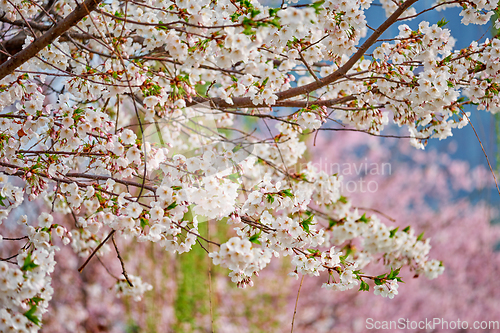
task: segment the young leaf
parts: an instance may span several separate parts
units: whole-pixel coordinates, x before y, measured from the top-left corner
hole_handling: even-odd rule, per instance
[[[38,267],[38,265],[34,263],[34,262],[31,257],[31,253],[29,251],[28,254],[24,261],[23,265],[21,268],[22,271],[29,271],[37,267]]]
[[[448,23],[450,22],[448,21],[446,21],[445,18],[443,18],[437,22],[437,26],[439,27],[443,27],[444,26]]]
[[[365,223],[368,223],[370,220],[371,219],[366,217],[366,213],[365,213],[357,220]]]
[[[260,232],[257,234],[255,234],[249,237],[249,241],[253,243],[261,245],[261,242],[259,240]]]
[[[369,291],[369,286],[365,281],[361,280],[361,282],[360,287],[358,291]]]
[[[306,219],[301,222],[301,226],[303,227],[304,231],[306,231],[308,234],[310,231],[310,225],[314,224],[312,223],[314,216],[313,214]]]
[[[35,324],[35,325],[40,326],[40,320],[35,314],[37,307],[36,305],[32,305],[30,309],[24,313],[24,316],[29,320]]]
[[[174,202],[169,205],[166,209],[166,210],[170,210],[175,208],[175,206],[176,208],[178,204],[174,201]]]
[[[148,219],[147,221],[145,218],[140,218],[140,225],[143,230],[147,225],[149,225]]]
[[[388,237],[393,238],[397,232],[399,228],[400,227],[396,227],[396,228],[391,230],[390,232],[390,236]]]
[[[229,175],[226,177],[232,181],[232,182],[237,183],[238,183],[238,179],[240,178],[240,174],[238,173],[234,173]]]
[[[268,194],[267,197],[268,202],[272,204],[274,201],[274,197],[270,194]]]

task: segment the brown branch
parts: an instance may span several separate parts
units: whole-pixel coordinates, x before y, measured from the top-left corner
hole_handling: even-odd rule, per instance
[[[308,107],[313,105],[320,106],[325,106],[327,107],[339,104],[348,102],[356,99],[356,96],[352,95],[328,100],[305,101],[303,100],[289,100],[277,102],[273,107],[297,107],[301,108]],[[232,108],[251,107],[255,108],[264,107],[270,107],[264,104],[254,105],[250,100],[250,104],[239,104],[229,105],[224,101],[218,98],[207,99],[203,98],[193,98],[192,102],[186,104],[189,106],[205,103],[210,103],[211,106],[222,109],[227,108]],[[268,115],[248,114],[236,113],[234,114],[247,115],[254,117],[269,118]],[[246,98],[235,98],[232,100],[240,100]],[[230,112],[225,110],[224,112]]]
[[[324,106],[328,107],[339,104],[345,103],[356,99],[356,96],[352,95],[348,95],[350,96],[341,97],[333,99],[326,100],[306,101],[300,101],[294,100],[288,101],[284,101],[276,103],[275,106],[286,107],[298,107],[302,108],[311,106],[315,105],[316,106]]]
[[[108,241],[110,237],[112,237],[116,230],[112,230],[109,234],[96,248],[87,259],[84,263],[78,270],[81,273],[91,259],[104,244]]]
[[[113,177],[106,176],[92,175],[82,173],[70,172],[64,175],[67,179],[62,178],[52,177],[45,173],[32,170],[27,171],[22,169],[24,167],[4,162],[0,162],[0,166],[18,170],[10,175],[17,176],[22,176],[29,172],[36,174],[36,175],[50,179],[54,181],[66,183],[70,183],[74,182],[70,178],[83,178],[97,180],[106,180],[111,179],[120,184],[133,186],[138,187],[142,187],[142,184],[136,182],[118,179]],[[144,188],[153,192],[157,192],[155,187],[145,185]]]
[[[28,236],[23,236],[25,237],[13,238],[7,238],[5,237],[1,239],[6,240],[12,241],[21,240],[28,239]]]
[[[24,20],[20,20],[12,21],[6,19],[2,17],[0,17],[0,22],[6,23],[14,26],[21,27],[29,27],[36,30],[45,31],[49,30],[51,26],[39,23],[33,21],[29,21],[25,22]]]
[[[144,186],[140,183],[129,181],[119,179],[107,176],[91,175],[87,174],[70,172],[70,173],[65,174],[66,177],[70,177],[83,178],[98,180],[106,180],[110,179],[115,181],[116,183],[138,187],[144,187],[144,188],[153,192],[156,192],[156,188],[151,186],[144,185]]]
[[[85,152],[81,152],[75,151],[76,152],[66,151],[53,151],[37,150],[39,151],[31,150],[19,150],[15,153],[22,154],[30,154],[41,155],[45,154],[60,155],[71,155],[92,156],[104,156],[108,154],[102,153]]]
[[[296,315],[298,302],[301,289],[304,279],[304,275],[302,275],[302,276],[298,291],[295,304],[293,316],[291,326],[291,333],[293,333],[294,323],[295,317]]]
[[[45,33],[41,37],[37,38],[29,45],[24,49],[16,54],[0,66],[0,81],[8,75],[14,72],[14,70],[35,56],[40,51],[55,40],[57,38],[74,26],[97,7],[103,0],[87,0],[82,4],[77,6],[75,10],[57,24],[53,26]]]
[[[113,244],[122,268],[122,272],[126,280],[130,287],[134,287],[132,283],[129,278],[124,265],[124,262],[121,256],[113,236],[112,238],[112,242]]]
[[[302,51],[299,51],[299,55],[301,60],[306,67],[309,72],[313,77],[316,81],[320,81],[319,80],[318,76],[314,73],[314,71],[307,62],[302,54]]]
[[[345,76],[346,74],[352,67],[390,26],[395,23],[400,16],[412,5],[419,0],[407,0],[383,23],[379,26],[371,36],[361,45],[356,53],[342,66],[333,73],[325,77],[311,83],[299,87],[291,88],[285,91],[277,93],[278,101],[289,99],[300,95],[307,94],[326,86],[336,81],[340,78]],[[266,105],[262,105],[254,106],[250,97],[241,97],[239,98],[233,98],[233,104],[229,104],[220,98],[206,99],[193,101],[194,103],[188,103],[188,106],[198,103],[209,102],[214,106],[220,108],[256,107],[266,107]]]

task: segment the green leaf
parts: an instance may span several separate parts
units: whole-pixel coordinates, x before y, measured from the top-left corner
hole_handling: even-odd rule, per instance
[[[396,227],[396,228],[391,230],[390,232],[390,236],[388,237],[393,238],[397,232],[399,228],[400,227]]]
[[[273,17],[277,15],[277,14],[281,8],[270,8],[269,11],[269,16]]]
[[[358,291],[369,291],[369,286],[365,281],[361,280],[361,282],[360,287]]]
[[[270,194],[268,194],[267,197],[268,202],[272,204],[274,201],[274,197]]]
[[[406,227],[401,231],[408,233],[410,229],[410,226],[408,226]]]
[[[288,197],[293,198],[294,196],[290,189],[286,189],[281,191],[278,193],[282,196],[284,196]]]
[[[36,305],[32,305],[30,309],[24,313],[24,316],[29,320],[35,324],[35,325],[40,326],[40,319],[36,316],[35,315],[36,309],[37,311],[37,307]]]
[[[233,153],[235,153],[239,151],[239,150],[243,148],[244,147],[240,144],[236,145],[232,150]]]
[[[423,231],[417,238],[417,241],[421,241],[423,239],[424,233]]]
[[[345,251],[345,256],[347,260],[347,257],[354,253],[354,250],[352,246],[348,245],[344,246],[343,250]]]
[[[256,24],[252,20],[246,17],[245,17],[242,22],[244,29],[242,32],[247,35],[251,35],[255,34],[255,31],[252,30],[252,27]]]
[[[312,223],[314,216],[313,214],[306,219],[301,222],[301,225],[306,232],[309,233],[310,231],[310,225],[314,224]]]
[[[450,62],[451,61],[452,55],[450,54],[449,56],[445,57],[442,61],[443,64],[446,64]]]
[[[383,281],[381,279],[377,278],[375,278],[374,281],[376,285],[382,285],[383,283]]]
[[[149,224],[148,220],[144,218],[140,218],[140,225],[143,230],[148,224],[149,226]]]
[[[232,22],[237,22],[239,17],[242,15],[238,13],[234,13],[231,15],[230,16]]]
[[[338,223],[338,222],[331,218],[329,218],[329,224],[328,229],[330,229]]]
[[[249,10],[251,17],[253,18],[259,14],[261,12],[258,10],[253,8]]]
[[[24,261],[23,265],[21,268],[21,270],[25,271],[29,271],[39,266],[40,265],[35,264],[31,257],[31,254],[30,251]]]
[[[231,181],[235,183],[239,183],[238,180],[240,178],[240,174],[238,173],[234,173],[227,176],[227,178],[231,180]]]
[[[38,305],[38,303],[44,300],[43,298],[35,296],[36,297],[31,298],[30,301],[31,304]]]
[[[249,241],[253,243],[261,245],[261,241],[260,243],[259,239],[261,232],[257,233],[259,234],[255,234],[249,237]]]
[[[169,205],[166,209],[166,210],[170,210],[173,209],[179,205],[174,201],[174,202]]]
[[[269,23],[270,24],[276,27],[277,28],[281,28],[280,22],[278,17],[274,17],[273,19],[268,21]]]
[[[315,2],[309,6],[313,8],[314,8],[316,13],[317,15],[321,9],[324,9],[320,7],[322,6],[321,5],[326,1],[322,0],[320,1]]]
[[[394,271],[391,267],[391,271],[387,278],[388,280],[392,280],[396,278],[399,274],[401,267],[399,268],[395,270]]]
[[[321,252],[320,251],[316,249],[308,249],[306,250],[312,254],[316,254]]]
[[[437,22],[437,26],[439,27],[443,27],[444,26],[448,23],[450,22],[448,21],[446,21],[445,18],[442,18],[441,20]]]
[[[172,186],[170,187],[174,190],[180,190],[183,188],[180,186]]]
[[[357,220],[365,223],[368,223],[370,220],[371,219],[366,217],[366,213],[365,213]]]
[[[159,21],[159,23],[160,25],[156,26],[156,29],[159,30],[167,30],[169,29],[165,26],[161,25],[162,24],[164,23],[161,21]]]
[[[344,204],[348,203],[347,202],[347,198],[343,196],[342,196],[337,200],[340,202]]]

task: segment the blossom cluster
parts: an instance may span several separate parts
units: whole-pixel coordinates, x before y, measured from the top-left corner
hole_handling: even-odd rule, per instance
[[[0,261],[0,302],[3,306],[0,310],[0,331],[5,332],[37,332],[40,324],[42,315],[48,311],[49,302],[52,298],[54,291],[51,285],[51,279],[50,275],[53,271],[56,263],[54,257],[57,246],[49,244],[51,236],[50,227],[45,227],[48,231],[31,227],[30,226],[27,239],[31,247],[20,249],[13,263]],[[59,235],[65,231],[61,226],[51,229],[54,236]]]

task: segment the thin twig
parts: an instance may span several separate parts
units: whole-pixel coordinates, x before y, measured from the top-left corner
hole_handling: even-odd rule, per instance
[[[379,210],[373,208],[359,207],[353,207],[353,208],[367,211],[371,211],[381,215],[392,222],[396,222],[396,220],[395,219],[391,217]]]
[[[304,275],[302,275],[302,276],[298,291],[295,304],[294,312],[291,325],[291,333],[293,333],[294,322],[296,314],[297,308],[300,292],[304,279]]]
[[[460,110],[467,119],[471,126],[478,141],[480,145],[484,155],[486,159],[495,183],[497,190],[500,196],[500,190],[495,174],[491,165],[488,157],[486,152],[478,135],[476,131],[469,118],[463,110]]]
[[[107,272],[107,273],[118,281],[120,281],[120,279],[110,272],[110,271],[105,265],[99,257],[99,256],[96,257],[97,259],[101,264]]]
[[[196,240],[203,250],[207,253],[209,253],[209,252],[203,245],[198,238]]]
[[[78,270],[81,273],[86,266],[90,260],[104,244],[108,241],[110,237],[112,237],[116,230],[112,230],[108,236],[101,242],[91,254],[84,263]]]
[[[122,272],[126,280],[130,287],[133,287],[133,285],[129,278],[125,268],[124,263],[117,246],[113,235],[112,240],[112,242],[113,244],[122,268]]]
[[[14,241],[19,240],[28,239],[28,236],[23,236],[25,237],[13,238],[2,238],[3,240]]]

